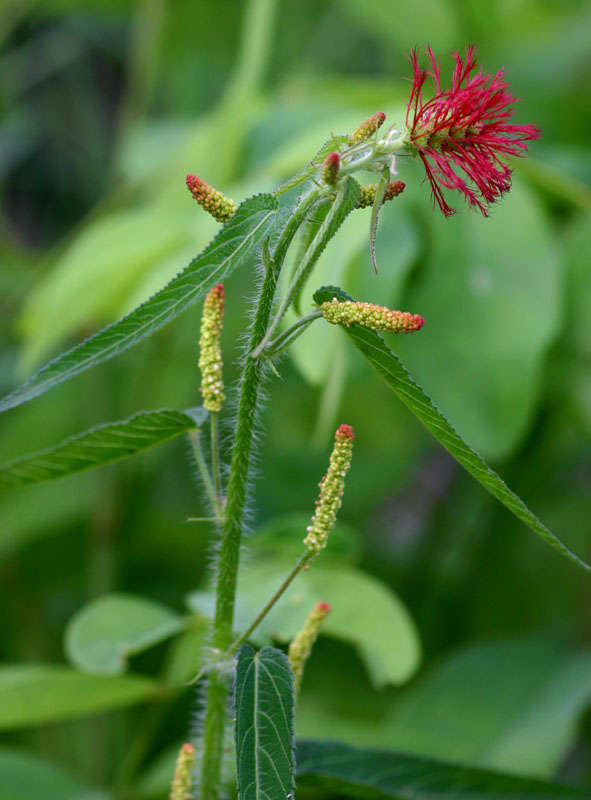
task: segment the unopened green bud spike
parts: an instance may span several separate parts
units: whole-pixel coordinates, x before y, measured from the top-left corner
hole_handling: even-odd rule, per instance
[[[322,181],[334,187],[337,181],[340,168],[340,155],[336,152],[332,152],[327,156],[322,165],[321,172]]]
[[[335,433],[335,443],[330,457],[329,466],[326,474],[320,482],[320,493],[316,505],[316,510],[304,540],[305,547],[317,554],[326,546],[329,533],[335,523],[338,511],[341,505],[345,478],[351,464],[354,434],[353,429],[350,425],[342,424]]]
[[[294,688],[296,696],[299,692],[303,677],[305,666],[310,656],[313,647],[317,639],[323,622],[330,611],[330,605],[324,602],[320,602],[315,604],[306,621],[303,627],[296,635],[290,644],[288,653],[289,663],[294,676]]]
[[[424,324],[424,318],[417,314],[390,309],[373,303],[349,301],[340,301],[333,297],[333,300],[322,303],[320,309],[324,318],[332,324],[343,324],[349,326],[354,323],[376,330],[387,331],[395,333],[409,333],[420,330]]]
[[[193,796],[192,791],[192,772],[195,761],[195,749],[193,745],[189,743],[185,743],[181,747],[177,758],[175,770],[170,793],[169,800],[192,800]]]
[[[220,336],[223,324],[225,293],[223,284],[218,284],[211,289],[206,296],[204,303],[201,325],[200,342],[199,367],[201,372],[201,383],[200,390],[203,401],[203,407],[210,412],[220,412],[224,400],[221,347],[220,342]]]
[[[375,113],[358,126],[354,132],[349,137],[348,144],[353,145],[363,141],[368,138],[379,129],[384,122],[386,117],[385,113],[380,111]]]
[[[195,200],[215,219],[220,222],[224,222],[230,218],[234,213],[236,209],[236,205],[233,200],[227,197],[220,191],[213,188],[204,181],[193,174],[187,174],[186,179],[187,187]]]

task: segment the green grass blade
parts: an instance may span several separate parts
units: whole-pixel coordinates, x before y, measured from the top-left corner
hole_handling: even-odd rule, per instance
[[[264,647],[257,653],[247,644],[238,651],[235,691],[236,722],[235,726],[238,788],[238,800],[257,800],[293,797],[295,764],[294,751],[294,731],[293,714],[294,706],[293,677],[285,654],[273,647]]]
[[[311,740],[299,742],[297,750],[297,766],[298,788],[314,791],[316,795],[361,798],[368,800],[475,800],[584,800],[591,796],[590,791],[458,765],[391,751],[355,748],[344,744]]]
[[[207,413],[204,409],[198,408],[185,413],[170,409],[164,409],[148,412],[140,412],[123,421],[104,424],[67,439],[55,446],[20,458],[0,466],[0,489],[13,488],[51,480],[111,463],[136,454],[197,427],[204,420]]]
[[[410,410],[465,469],[514,514],[547,543],[563,555],[590,572],[591,567],[575,554],[533,514],[520,497],[509,488],[496,472],[492,470],[484,460],[455,430],[424,391],[412,378],[398,356],[391,351],[380,335],[372,330],[353,323],[350,327],[343,326],[349,337],[374,368]],[[338,287],[323,287],[314,294],[314,301],[319,304],[335,297],[342,300],[352,300],[350,296]]]
[[[38,371],[21,386],[0,401],[0,413],[30,400],[78,374],[120,353],[153,333],[204,296],[213,285],[228,278],[235,268],[249,259],[269,233],[275,219],[277,201],[270,194],[260,194],[243,201],[234,215],[221,229],[212,242],[160,291],[125,317],[103,329],[85,341],[59,356]]]

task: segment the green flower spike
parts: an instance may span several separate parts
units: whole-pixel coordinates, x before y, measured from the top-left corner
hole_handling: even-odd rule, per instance
[[[340,157],[338,153],[332,152],[327,156],[322,165],[321,172],[322,180],[333,187],[337,182],[340,166]]]
[[[225,399],[223,389],[222,360],[220,342],[220,335],[223,324],[225,293],[223,284],[218,284],[211,289],[206,296],[204,303],[201,325],[199,365],[201,373],[201,382],[200,391],[202,395],[204,409],[212,412],[219,412]]]
[[[379,129],[385,120],[385,113],[380,111],[375,113],[358,126],[358,127],[349,137],[348,143],[350,146],[361,142],[368,138]]]
[[[230,218],[234,213],[236,209],[236,205],[233,200],[227,197],[221,192],[208,185],[205,181],[192,174],[187,174],[186,179],[187,187],[195,200],[215,219],[220,222],[224,222]]]
[[[303,677],[305,666],[310,656],[313,647],[319,634],[320,629],[324,620],[330,611],[330,605],[324,602],[320,602],[315,604],[306,621],[303,627],[296,635],[290,644],[288,653],[289,661],[294,677],[294,688],[296,696],[299,692]]]
[[[354,434],[353,429],[350,425],[342,424],[335,433],[335,443],[330,457],[329,466],[326,474],[320,482],[320,494],[316,504],[316,509],[303,544],[311,551],[317,554],[326,546],[329,533],[335,523],[338,511],[341,505],[345,477],[351,464]]]
[[[192,772],[195,761],[195,748],[191,743],[186,743],[181,746],[177,759],[174,776],[171,786],[171,791],[169,796],[169,800],[192,800],[193,796],[192,791]]]
[[[374,185],[361,186],[361,194],[357,205],[357,209],[361,209],[373,206],[375,201],[377,187],[374,183]],[[391,181],[388,185],[385,192],[383,203],[392,199],[398,196],[404,191],[405,185],[403,181],[398,180],[396,181]]]
[[[424,318],[417,314],[390,309],[373,303],[350,301],[340,301],[333,297],[333,301],[325,301],[320,307],[323,316],[330,324],[343,324],[348,327],[354,323],[376,330],[387,331],[395,333],[410,333],[419,330],[424,324]]]

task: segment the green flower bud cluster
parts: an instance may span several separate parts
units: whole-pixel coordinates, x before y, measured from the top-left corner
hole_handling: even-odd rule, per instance
[[[318,637],[320,629],[324,620],[330,611],[330,605],[324,602],[320,602],[315,604],[306,621],[302,629],[296,634],[289,647],[288,653],[289,663],[294,676],[294,689],[297,697],[302,682],[305,666],[310,656],[313,647]]]
[[[361,186],[361,195],[356,208],[366,208],[374,205],[377,187],[374,183],[374,185]],[[404,191],[405,185],[403,181],[398,180],[396,181],[391,181],[387,186],[383,202],[388,201],[399,195]]]
[[[350,146],[361,142],[368,138],[379,129],[384,122],[386,115],[381,111],[375,113],[358,126],[353,133],[349,136],[348,143]]]
[[[333,187],[336,183],[338,178],[340,167],[340,155],[336,152],[332,152],[327,156],[322,165],[321,172],[322,180]]]
[[[218,284],[209,291],[205,298],[201,323],[199,365],[201,373],[201,384],[200,388],[204,408],[211,412],[220,412],[225,397],[223,390],[222,357],[221,355],[220,336],[223,324],[225,293],[223,284]]]
[[[234,201],[227,197],[221,192],[208,185],[205,181],[192,174],[187,174],[186,179],[187,187],[195,200],[215,219],[220,222],[224,222],[230,218],[235,212],[236,208]]]
[[[324,318],[332,324],[343,324],[349,326],[354,323],[376,330],[389,331],[395,333],[409,333],[419,330],[424,324],[424,319],[420,315],[390,309],[373,303],[349,301],[340,301],[333,297],[333,300],[322,303],[320,309]]]
[[[326,474],[320,482],[320,493],[316,505],[316,510],[311,522],[307,529],[307,534],[304,540],[304,545],[313,552],[318,553],[326,546],[329,533],[335,523],[338,511],[341,505],[345,478],[350,466],[352,455],[354,434],[353,429],[350,425],[342,424],[335,433],[335,443],[330,457],[329,466]]]
[[[191,743],[186,743],[181,746],[177,759],[174,776],[171,786],[171,791],[169,796],[169,800],[192,800],[192,772],[195,761],[195,748]]]

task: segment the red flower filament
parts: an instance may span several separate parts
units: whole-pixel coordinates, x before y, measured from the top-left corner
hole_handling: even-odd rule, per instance
[[[455,64],[451,89],[441,89],[440,70],[430,47],[428,53],[430,70],[419,67],[416,51],[412,51],[410,58],[414,74],[406,118],[410,141],[414,145],[424,165],[434,199],[446,217],[456,212],[444,199],[443,188],[459,190],[471,206],[475,206],[487,217],[487,205],[500,198],[511,187],[511,169],[503,162],[502,156],[524,156],[529,142],[538,138],[540,131],[533,125],[510,124],[512,106],[518,100],[509,93],[503,69],[493,76],[485,74],[477,68],[475,49],[469,47],[464,59],[457,53],[453,54]],[[422,88],[430,76],[436,92],[431,99],[424,101]]]

